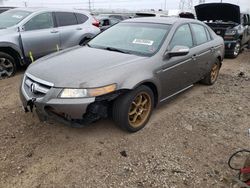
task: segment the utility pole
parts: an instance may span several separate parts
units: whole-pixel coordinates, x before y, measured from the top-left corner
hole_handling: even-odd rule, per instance
[[[199,0],[199,4],[201,4],[205,3],[205,0]]]
[[[179,5],[179,9],[182,11],[189,10],[189,11],[193,9],[193,1],[191,0],[180,0]]]
[[[89,0],[88,5],[89,3],[89,12],[91,12],[91,0]]]
[[[24,1],[24,6],[27,7],[28,7],[27,1]]]
[[[165,0],[164,5],[164,11],[166,11],[167,7],[167,0]]]

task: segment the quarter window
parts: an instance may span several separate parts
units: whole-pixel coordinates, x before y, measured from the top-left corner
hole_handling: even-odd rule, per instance
[[[58,23],[59,28],[61,26],[63,26],[77,25],[77,20],[75,14],[70,12],[57,12],[56,14],[56,18]]]
[[[176,30],[176,31],[174,35],[170,44],[170,49],[171,49],[175,46],[185,46],[190,48],[193,47],[193,43],[192,34],[190,28],[188,24],[186,24],[181,26]]]
[[[88,19],[88,17],[86,15],[78,13],[76,13],[76,15],[78,23],[79,24],[85,23]]]
[[[199,45],[200,45],[207,42],[208,40],[208,38],[206,30],[204,26],[197,24],[190,24],[192,25],[192,29],[196,40],[196,44]]]
[[[36,16],[32,18],[24,25],[25,31],[37,30],[44,29],[53,28],[54,26],[53,20],[52,13],[43,13],[41,14]]]

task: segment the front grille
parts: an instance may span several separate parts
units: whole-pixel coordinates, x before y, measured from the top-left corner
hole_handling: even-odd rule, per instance
[[[24,89],[27,95],[31,98],[41,98],[45,96],[53,86],[53,84],[35,77],[29,74],[26,74],[24,79],[23,86]]]

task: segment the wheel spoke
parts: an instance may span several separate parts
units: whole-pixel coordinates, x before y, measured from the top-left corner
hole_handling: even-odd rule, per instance
[[[135,114],[137,109],[135,107],[133,110],[129,112],[129,116],[134,115]]]
[[[132,122],[135,123],[139,115],[137,114],[135,114],[133,118]]]
[[[138,104],[138,106],[142,104],[143,96],[141,94],[139,97],[139,100],[137,104]]]
[[[149,101],[145,98],[146,99],[142,102],[142,106],[145,106],[147,103]]]

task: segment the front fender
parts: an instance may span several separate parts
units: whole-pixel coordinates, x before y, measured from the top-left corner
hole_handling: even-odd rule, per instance
[[[20,57],[22,61],[21,63],[23,64],[24,57],[22,51],[19,46],[13,43],[7,42],[0,42],[0,48],[10,48],[14,50],[15,52],[16,50],[16,52]]]

